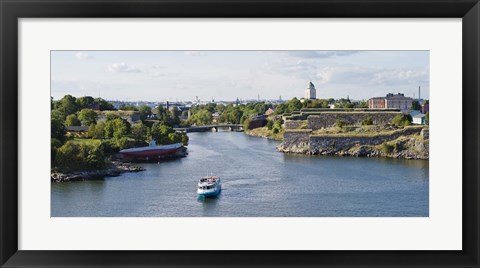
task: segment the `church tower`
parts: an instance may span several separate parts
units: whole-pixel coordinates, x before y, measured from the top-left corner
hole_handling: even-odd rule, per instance
[[[308,85],[306,90],[305,91],[305,99],[316,99],[316,90],[314,84],[310,81]]]

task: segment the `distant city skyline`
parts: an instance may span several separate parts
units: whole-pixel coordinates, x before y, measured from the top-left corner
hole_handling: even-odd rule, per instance
[[[294,97],[302,98],[309,82],[315,83],[317,98],[348,98],[358,100],[382,96],[388,93],[403,93],[407,96],[418,98],[418,87],[421,87],[421,98],[429,99],[429,51],[51,51],[51,94],[54,99],[59,99],[68,94],[78,97],[85,96],[101,97],[108,100],[161,102],[166,101],[192,101],[197,97],[203,101],[214,99],[218,101],[233,101],[237,99],[262,99],[275,100],[281,98],[285,101]]]

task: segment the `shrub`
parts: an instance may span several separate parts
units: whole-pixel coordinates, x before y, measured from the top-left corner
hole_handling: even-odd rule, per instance
[[[66,125],[64,126],[80,126],[81,124],[80,120],[79,120],[75,114],[71,114],[67,116],[64,124]]]
[[[102,140],[101,143],[101,147],[105,155],[109,155],[113,154],[118,153],[119,149],[119,148],[115,142],[116,141],[110,140]]]
[[[397,115],[391,120],[392,124],[399,126],[406,126],[410,125],[412,121],[412,117],[409,115]]]
[[[368,117],[366,118],[362,121],[362,125],[373,125],[373,121],[372,117]]]
[[[181,133],[181,143],[185,146],[187,146],[189,142],[189,138],[186,133]]]
[[[394,146],[394,150],[398,152],[403,150],[404,148],[403,144],[398,142],[393,145]]]
[[[337,118],[335,125],[337,126],[335,127],[342,128],[346,125],[346,122],[342,120],[338,119]]]
[[[243,122],[243,129],[245,130],[249,130],[250,128],[251,118],[247,117],[249,118],[246,118]]]
[[[95,141],[80,143],[73,141],[68,141],[59,148],[56,153],[55,160],[55,165],[60,171],[69,172],[83,170],[101,169],[105,168],[105,158],[103,150],[102,143],[98,141]]]
[[[274,128],[276,128],[279,132],[282,128],[283,123],[284,123],[282,119],[279,119],[275,121],[273,127]]]
[[[147,133],[147,126],[146,126],[142,123],[138,123],[140,124],[135,124],[131,126],[131,137],[137,141],[146,141],[147,139],[146,135]]]
[[[268,120],[266,125],[268,130],[272,130],[274,123],[272,120]]]
[[[97,123],[97,120],[98,116],[96,112],[90,109],[82,109],[79,113],[78,118],[82,123],[83,125],[88,126],[92,125]]]
[[[386,142],[381,145],[381,149],[383,153],[388,154],[392,153],[394,149],[394,146]]]

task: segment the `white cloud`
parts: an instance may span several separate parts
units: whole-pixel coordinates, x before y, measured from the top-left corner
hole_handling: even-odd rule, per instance
[[[91,58],[91,57],[88,53],[84,52],[77,52],[75,55],[75,57],[79,60],[86,60]]]
[[[138,73],[142,71],[138,68],[134,66],[130,66],[123,62],[119,63],[115,63],[108,66],[108,70],[113,73]]]
[[[206,53],[203,51],[184,51],[184,55],[191,56],[198,56],[203,55]]]
[[[324,58],[337,57],[346,56],[358,53],[360,52],[358,51],[316,51],[304,50],[306,51],[289,51],[283,52],[290,56],[298,58]]]
[[[336,70],[333,68],[329,67],[325,67],[317,71],[316,76],[317,82],[323,84],[328,83],[332,78]]]
[[[166,77],[167,75],[168,74],[157,72],[153,72],[152,71],[151,76],[156,77]]]
[[[397,69],[385,69],[380,71],[373,74],[373,76],[369,82],[369,84],[379,85],[389,85],[397,83],[425,83],[428,79],[428,73],[424,71],[405,70]]]
[[[267,70],[268,69],[276,73],[287,75],[294,75],[299,76],[305,79],[311,78],[315,75],[317,67],[309,62],[302,60],[293,60],[289,58],[283,58],[278,61],[274,63],[267,66]]]

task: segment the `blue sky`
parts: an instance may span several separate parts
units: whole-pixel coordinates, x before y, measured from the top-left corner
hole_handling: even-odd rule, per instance
[[[424,51],[51,51],[51,93],[55,100],[69,94],[78,97],[87,95],[112,100],[137,101],[193,100],[197,96],[202,100],[217,100],[254,99],[259,95],[261,99],[287,99],[303,97],[305,88],[310,80],[315,84],[317,91],[317,98],[334,98],[349,97],[357,100],[399,92],[412,97],[418,97],[418,86],[421,86],[422,98],[429,98],[429,51]]]

